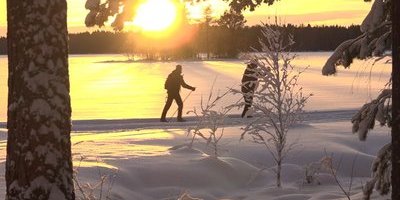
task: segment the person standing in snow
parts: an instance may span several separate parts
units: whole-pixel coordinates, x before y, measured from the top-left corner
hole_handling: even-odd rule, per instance
[[[254,92],[256,88],[258,78],[257,73],[257,65],[253,63],[249,63],[246,68],[243,75],[241,82],[242,82],[241,89],[245,103],[244,109],[241,115],[242,118],[246,116],[247,111],[249,110],[252,105]],[[248,116],[246,117],[250,117],[252,116]]]
[[[179,122],[183,122],[185,121],[182,117],[183,104],[182,99],[179,93],[180,91],[181,86],[185,88],[190,90],[195,91],[196,88],[186,84],[181,74],[182,72],[182,67],[181,65],[177,65],[175,70],[173,71],[169,74],[165,83],[165,88],[167,91],[168,97],[162,113],[160,121],[163,122],[167,122],[166,117],[166,115],[174,99],[178,106],[178,114],[177,121]]]

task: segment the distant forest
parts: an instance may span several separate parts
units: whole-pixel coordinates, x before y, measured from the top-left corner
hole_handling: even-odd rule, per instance
[[[69,34],[69,54],[108,54],[113,53],[131,55],[141,55],[151,59],[168,59],[197,58],[201,54],[208,54],[215,58],[233,58],[240,52],[250,51],[251,47],[259,49],[258,39],[260,33],[260,26],[245,27],[234,30],[221,26],[207,26],[198,25],[196,33],[192,36],[191,40],[177,47],[169,48],[159,48],[158,42],[148,42],[141,40],[138,33],[126,32],[109,32],[101,31]],[[359,26],[342,27],[340,26],[296,26],[288,24],[279,28],[284,33],[289,33],[293,35],[295,43],[291,50],[300,52],[303,51],[332,51],[343,41],[349,39],[354,38],[361,34]],[[2,37],[0,40],[0,54],[5,55],[7,52],[6,38]]]

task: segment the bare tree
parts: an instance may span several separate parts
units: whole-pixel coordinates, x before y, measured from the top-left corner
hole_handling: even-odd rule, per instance
[[[241,137],[242,140],[245,135],[250,135],[256,143],[264,145],[266,149],[272,156],[277,167],[276,172],[276,186],[281,188],[281,175],[282,163],[295,144],[287,142],[287,136],[290,126],[300,121],[300,115],[310,95],[303,95],[302,88],[298,86],[298,80],[302,71],[296,72],[291,62],[296,57],[289,52],[289,48],[293,43],[292,36],[284,37],[286,36],[268,25],[264,25],[262,29],[262,36],[260,39],[261,51],[250,55],[253,63],[257,65],[256,72],[258,79],[254,84],[259,85],[254,94],[253,111],[255,115],[253,120],[247,124]],[[238,93],[243,95],[241,91],[233,90],[234,93]]]
[[[6,184],[7,190],[6,199],[66,199],[71,200],[75,199],[72,177],[73,172],[72,168],[70,134],[71,128],[71,112],[69,88],[67,30],[66,16],[67,10],[66,0],[18,1],[7,0],[7,9],[8,31],[7,35],[8,43],[8,66],[9,72],[8,89],[8,119],[7,124],[8,132],[6,170]]]

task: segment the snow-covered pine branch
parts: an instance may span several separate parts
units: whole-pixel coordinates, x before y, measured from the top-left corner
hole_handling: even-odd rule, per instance
[[[381,195],[385,195],[389,193],[391,185],[391,170],[392,172],[391,156],[392,148],[390,143],[388,144],[387,144],[379,150],[377,157],[374,161],[373,163],[372,170],[372,179],[366,183],[366,184],[363,188],[364,198],[362,199],[366,200],[369,200],[372,193],[373,193],[374,187],[380,194]]]
[[[379,122],[381,126],[390,125],[391,113],[391,89],[384,89],[378,97],[370,102],[365,104],[353,117],[351,121],[352,121],[353,125],[353,133],[358,133],[359,139],[363,141],[366,139],[368,131],[372,130],[375,125],[375,119]]]
[[[374,56],[379,57],[384,56],[385,50],[389,49],[391,45],[390,34],[391,36],[391,19],[390,10],[391,0],[375,0],[370,12],[364,20],[360,28],[363,34],[356,38],[348,40],[339,45],[331,56],[327,60],[322,70],[322,75],[331,75],[336,73],[336,68],[338,65],[342,65],[346,68],[350,67],[351,64],[355,58],[362,59],[366,59]]]
[[[352,118],[353,128],[353,133],[358,133],[359,139],[363,141],[366,140],[367,135],[369,131],[373,129],[375,125],[375,121],[379,122],[381,126],[388,125],[390,128],[392,119],[391,113],[392,91],[391,89],[384,89],[378,97],[370,102],[365,104]],[[386,195],[390,191],[391,181],[390,177],[391,175],[391,142],[381,148],[378,153],[377,157],[374,161],[372,168],[372,179],[366,183],[363,189],[364,195],[364,200],[369,200],[374,188],[382,195]]]
[[[339,45],[335,51],[327,61],[322,70],[322,75],[330,75],[336,73],[336,66],[342,65],[346,68],[350,66],[354,58],[362,59],[366,59],[374,56],[378,57],[375,62],[386,56],[385,51],[390,49],[391,45],[392,21],[391,6],[392,0],[375,0],[371,10],[364,20],[361,26],[362,35],[354,39],[346,41]],[[375,121],[378,121],[382,126],[385,125],[391,126],[392,118],[391,114],[392,96],[392,89],[384,89],[378,97],[365,105],[352,117],[353,129],[353,133],[358,133],[359,140],[365,140],[369,131],[373,129],[375,125]],[[391,181],[390,177],[391,171],[391,144],[387,144],[379,151],[377,157],[374,162],[372,170],[372,180],[369,181],[364,188],[364,199],[369,200],[374,188],[382,195],[387,194],[390,190]],[[391,79],[388,85],[391,86]]]

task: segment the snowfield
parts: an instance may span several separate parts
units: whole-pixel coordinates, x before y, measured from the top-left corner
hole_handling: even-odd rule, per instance
[[[364,142],[358,140],[358,136],[351,134],[351,118],[362,104],[375,97],[388,80],[390,68],[383,62],[371,67],[371,62],[356,62],[350,70],[341,69],[336,77],[323,77],[320,70],[330,53],[301,53],[294,64],[300,68],[310,66],[300,79],[300,83],[306,92],[315,94],[307,105],[303,123],[293,126],[289,133],[288,142],[296,141],[297,145],[284,162],[282,175],[283,187],[279,189],[275,187],[274,163],[270,155],[262,145],[254,144],[249,136],[240,142],[241,128],[249,119],[239,119],[239,109],[231,113],[226,120],[224,135],[220,143],[219,158],[211,157],[212,149],[202,140],[196,140],[192,149],[186,147],[191,138],[186,129],[195,126],[197,118],[187,115],[188,122],[178,124],[173,117],[170,123],[160,123],[158,118],[164,103],[165,93],[162,86],[166,76],[174,67],[175,63],[142,63],[102,62],[114,58],[103,56],[70,56],[71,92],[73,108],[73,122],[72,143],[73,157],[78,179],[81,186],[89,183],[93,186],[99,183],[103,175],[111,176],[104,184],[94,189],[94,195],[99,196],[102,192],[103,200],[110,190],[110,199],[137,200],[177,199],[184,194],[201,200],[314,200],[347,199],[326,169],[321,169],[314,182],[308,185],[305,178],[306,166],[312,163],[318,163],[326,154],[333,155],[334,166],[341,166],[336,170],[340,181],[346,189],[351,185],[351,199],[362,199],[362,185],[369,179],[371,164],[379,149],[390,140],[390,130],[385,127],[376,127]],[[184,113],[200,105],[201,97],[208,94],[213,81],[216,77],[216,90],[224,91],[228,87],[238,87],[244,67],[243,61],[235,60],[206,62],[182,62],[186,81],[198,89],[186,100]],[[2,78],[0,85],[0,169],[0,191],[5,191],[4,168],[7,133],[5,122],[6,89]],[[223,104],[228,105],[241,97],[229,97]],[[5,69],[0,68],[0,77],[4,77]],[[386,199],[390,197],[379,197],[375,194],[374,199]],[[168,116],[172,115],[175,108],[171,107]],[[188,91],[182,91],[183,99]],[[84,187],[84,191],[90,191],[90,187]],[[0,192],[0,199],[4,197],[4,192]],[[110,189],[108,180],[112,181]],[[81,194],[77,189],[77,196]]]
[[[335,167],[341,162],[338,172],[339,178],[345,187],[348,187],[353,176],[352,199],[361,199],[361,186],[370,178],[370,166],[379,148],[390,140],[390,130],[384,127],[378,128],[370,135],[366,142],[359,141],[356,135],[350,134],[351,126],[349,119],[355,110],[343,110],[339,111],[309,112],[303,124],[296,125],[289,133],[289,142],[296,140],[298,144],[283,166],[283,188],[279,189],[275,188],[274,166],[270,154],[260,145],[254,144],[250,138],[246,137],[244,141],[239,141],[241,131],[240,127],[246,121],[239,118],[235,115],[228,118],[224,136],[221,142],[219,159],[209,156],[212,150],[202,141],[196,140],[194,148],[190,150],[186,145],[191,141],[186,128],[194,124],[194,118],[189,118],[189,122],[183,123],[170,122],[167,127],[156,119],[123,121],[119,120],[83,122],[76,121],[72,135],[74,165],[77,169],[80,183],[90,183],[95,186],[99,181],[101,175],[115,175],[114,182],[111,188],[111,198],[116,199],[141,199],[145,200],[176,199],[183,194],[187,193],[194,197],[202,199],[255,199],[297,200],[304,199],[341,199],[345,197],[330,174],[323,169],[317,177],[318,183],[307,184],[305,178],[305,167],[312,162],[317,162],[325,155],[325,151],[333,154]],[[4,170],[6,130],[1,128],[1,157],[2,163],[0,168]],[[108,185],[104,183],[103,195],[107,193]],[[355,158],[354,172],[351,174],[352,164]],[[0,185],[4,189],[4,176]],[[96,124],[104,129],[103,131],[99,130]],[[99,196],[99,188],[95,192]]]

